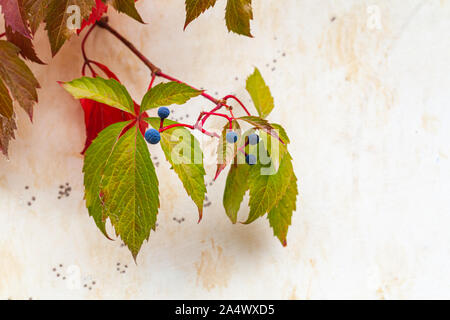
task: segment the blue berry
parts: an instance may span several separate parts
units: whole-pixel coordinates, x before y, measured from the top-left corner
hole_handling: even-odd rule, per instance
[[[226,138],[226,139],[228,143],[232,143],[233,144],[237,142],[238,138],[238,136],[236,132],[231,131],[227,133]]]
[[[157,144],[160,142],[161,138],[159,131],[155,129],[150,129],[145,132],[145,138],[148,143],[153,144]]]
[[[166,107],[160,107],[158,110],[158,116],[162,119],[166,119],[170,114],[170,110]]]
[[[260,139],[260,138],[257,134],[253,133],[248,136],[248,140],[250,145],[257,145],[259,143]]]
[[[249,154],[247,155],[246,156],[246,163],[250,165],[255,165],[257,161],[256,156],[252,155],[253,154]]]

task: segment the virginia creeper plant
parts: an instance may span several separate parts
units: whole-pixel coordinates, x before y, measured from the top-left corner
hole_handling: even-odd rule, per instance
[[[89,213],[102,233],[111,240],[106,227],[108,218],[116,234],[127,245],[135,260],[144,241],[149,239],[151,231],[155,230],[159,208],[160,185],[150,153],[160,148],[197,208],[200,222],[203,215],[203,205],[206,195],[204,159],[200,143],[192,133],[196,131],[217,142],[217,167],[215,179],[229,166],[223,200],[224,209],[231,222],[238,223],[238,212],[245,195],[249,191],[249,217],[241,223],[249,224],[266,215],[275,235],[285,247],[292,214],[296,210],[297,182],[288,148],[289,138],[281,125],[268,122],[267,118],[274,109],[274,99],[258,68],[247,78],[246,87],[257,114],[253,115],[240,98],[233,95],[217,98],[166,73],[147,58],[129,41],[109,24],[106,15],[109,5],[140,22],[144,22],[136,9],[135,0],[0,0],[5,20],[5,33],[1,34],[7,40],[0,40],[0,149],[7,155],[9,141],[13,138],[16,127],[13,101],[17,102],[32,118],[34,105],[38,100],[37,91],[39,84],[22,58],[37,63],[43,63],[34,50],[32,40],[41,23],[45,23],[52,52],[54,56],[74,32],[79,34],[87,27],[80,50],[84,60],[80,78],[59,84],[80,102],[85,114],[86,138],[83,167],[86,205]],[[138,104],[134,101],[126,88],[107,66],[88,57],[86,50],[87,39],[97,27],[107,31],[139,58],[150,71],[148,91]],[[251,0],[227,0],[225,19],[229,31],[251,37],[250,22],[253,18]],[[189,99],[201,97],[210,105],[209,111],[203,111],[190,123],[181,123],[170,120],[170,106],[179,105],[188,106]],[[204,11],[215,5],[216,0],[185,0],[186,14],[185,28]],[[83,21],[77,30],[67,30],[67,19],[71,18],[68,8],[77,5]],[[221,133],[206,129],[205,125],[210,118],[221,118],[225,124]],[[147,111],[158,110],[158,117],[149,117]]]

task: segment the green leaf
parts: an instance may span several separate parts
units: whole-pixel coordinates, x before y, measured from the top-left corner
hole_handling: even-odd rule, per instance
[[[226,213],[234,225],[237,221],[237,215],[246,192],[249,188],[249,184],[248,180],[251,166],[244,164],[240,165],[236,164],[231,166],[230,170],[227,177],[225,189],[223,199],[223,203]]]
[[[0,81],[0,115],[8,119],[11,119],[14,113],[12,100],[9,94],[8,90],[2,81],[1,79]]]
[[[133,100],[124,86],[114,79],[105,79],[98,77],[95,78],[83,77],[82,78],[76,79],[70,82],[62,83],[63,88],[69,92],[73,96],[77,99],[90,99],[110,106],[135,115],[134,105]]]
[[[135,6],[135,0],[112,0],[110,1],[113,7],[118,11],[126,14],[137,21],[141,23],[145,23],[142,19]]]
[[[291,178],[294,173],[290,155],[286,155],[282,160],[279,168],[277,172],[273,174],[270,174],[270,169],[265,172],[261,164],[253,165],[249,178],[250,199],[249,201],[250,211],[248,219],[244,224],[249,224],[273,209],[278,203],[284,195],[290,183]]]
[[[139,130],[138,126],[134,126],[121,136],[111,154],[103,172],[100,188],[100,193],[104,211],[103,215],[109,218],[117,234],[129,248],[135,260],[144,240],[149,239],[150,231],[155,229],[159,203],[159,184],[146,142]]]
[[[184,27],[184,29],[194,20],[204,12],[211,7],[215,5],[217,0],[185,0],[186,10],[186,19]]]
[[[118,140],[121,133],[129,122],[121,122],[110,126],[101,131],[97,137],[86,151],[85,156],[83,169],[84,175],[84,179],[86,206],[88,209],[90,216],[92,216],[97,226],[108,239],[109,237],[105,228],[105,223],[106,217],[103,217],[103,208],[100,199],[100,184],[104,168],[108,162],[111,154]]]
[[[285,129],[280,125],[279,124],[271,123],[271,125],[274,129],[278,131],[278,135],[280,139],[284,142],[285,145],[290,144],[290,140]]]
[[[203,154],[198,141],[186,128],[180,127],[174,127],[161,133],[161,146],[167,160],[171,164],[173,169],[177,174],[181,181],[186,191],[198,208],[199,214],[199,220],[201,220],[203,212],[203,206],[207,189],[204,181],[204,177],[206,173],[203,164]],[[156,129],[159,129],[160,123],[160,118],[149,118],[145,120]],[[164,122],[164,126],[176,124],[176,122],[166,119]]]
[[[265,147],[269,155],[276,165],[279,164],[282,159],[288,152],[287,146],[290,142],[289,138],[285,130],[281,125],[275,124],[270,124],[277,133],[278,138],[276,139],[265,131],[260,132],[259,135],[264,144]],[[280,141],[281,140],[285,143],[281,143]]]
[[[203,92],[192,88],[185,84],[176,82],[170,82],[168,83],[163,83],[159,84],[146,93],[141,104],[143,111],[161,107],[162,106],[168,106],[174,104],[182,105],[192,98],[200,95]]]
[[[22,0],[24,9],[26,13],[31,30],[32,34],[35,34],[40,25],[44,20],[46,15],[46,11],[50,0]]]
[[[252,37],[250,27],[250,20],[253,20],[252,1],[250,0],[228,0],[226,8],[226,23],[228,30],[245,36]]]
[[[95,0],[51,0],[48,5],[47,12],[45,19],[46,24],[46,28],[50,42],[52,54],[54,56],[56,55],[63,45],[72,35],[76,33],[76,30],[70,30],[67,25],[67,22],[71,19],[73,15],[69,10],[68,14],[67,9],[72,5],[77,5],[80,9],[81,21],[89,17],[95,4]]]
[[[270,225],[274,231],[274,235],[279,239],[283,246],[287,246],[286,236],[287,238],[288,229],[291,224],[291,220],[293,212],[296,211],[296,203],[298,194],[297,179],[294,173],[287,189],[284,195],[275,207],[269,212],[268,217]]]
[[[256,67],[254,73],[247,78],[246,88],[252,98],[253,102],[260,117],[264,119],[270,114],[274,107],[274,100],[272,96],[269,88],[266,84],[259,70]]]
[[[34,105],[38,100],[37,92],[36,89],[41,87],[31,71],[25,63],[20,59],[18,55],[20,51],[15,45],[7,41],[0,40],[0,78],[9,89],[12,96],[28,114],[32,118]]]
[[[240,127],[237,121],[233,120],[232,125],[233,130],[238,134],[238,142],[235,144],[231,144],[227,142],[226,137],[227,133],[230,128],[228,122],[225,126],[222,132],[222,134],[219,140],[219,143],[217,151],[217,168],[215,178],[216,179],[225,168],[235,157],[238,151],[238,147],[241,143]]]

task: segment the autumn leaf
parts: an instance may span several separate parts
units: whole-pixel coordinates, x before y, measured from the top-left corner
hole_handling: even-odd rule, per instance
[[[8,90],[0,78],[0,115],[5,118],[10,119],[11,119],[14,113],[13,108],[13,103],[8,91]]]
[[[19,33],[14,32],[9,26],[6,26],[5,32],[8,41],[12,43],[20,49],[20,55],[24,58],[36,63],[40,64],[44,64],[37,55],[35,51],[34,46],[30,38],[28,38]]]
[[[134,103],[126,88],[116,80],[112,79],[105,79],[98,77],[95,78],[83,77],[69,82],[61,83],[64,89],[77,99],[90,99],[110,106],[135,115],[135,110]]]
[[[194,89],[185,84],[176,82],[170,82],[166,83],[161,83],[154,87],[149,91],[146,94],[143,99],[141,104],[142,110],[148,110],[156,108],[163,106],[168,106],[174,104],[182,105],[192,98],[200,95],[202,91]]]
[[[230,170],[227,177],[223,199],[223,204],[227,215],[234,225],[237,221],[237,215],[244,197],[249,187],[248,179],[251,167],[246,164],[236,164],[231,166]]]
[[[85,194],[86,206],[90,215],[94,220],[97,226],[106,237],[109,238],[105,226],[105,220],[103,216],[103,209],[100,197],[100,184],[103,172],[103,171],[118,140],[122,132],[129,123],[130,122],[120,122],[109,126],[100,133],[92,145],[87,150],[85,156],[83,169],[84,177]]]
[[[141,23],[145,23],[144,22],[137,10],[135,6],[135,0],[109,0],[109,1],[114,8],[118,11],[126,14],[137,21]]]
[[[104,14],[107,13],[108,7],[102,0],[94,0],[96,1],[96,5],[92,8],[92,11],[88,19],[84,19],[81,24],[81,27],[77,31],[78,34],[82,32],[86,27],[94,24],[101,19]]]
[[[38,82],[28,67],[19,57],[20,49],[8,41],[0,40],[0,79],[9,89],[12,96],[27,113],[32,120],[33,114],[33,106],[38,100],[37,92],[36,89],[40,87]]]
[[[32,34],[35,34],[38,29],[40,25],[45,19],[47,7],[51,0],[21,0],[23,4],[23,7],[26,13],[29,24]]]
[[[6,26],[10,27],[13,31],[21,34],[26,37],[31,38],[30,32],[27,26],[25,13],[23,9],[20,5],[20,0],[0,0],[0,5],[2,8],[2,13],[3,11]]]
[[[250,22],[253,18],[252,4],[251,0],[228,0],[226,8],[226,23],[228,30],[236,33],[250,37],[253,37],[251,33],[250,26]]]
[[[259,70],[256,67],[254,73],[248,77],[246,85],[247,90],[251,96],[256,109],[260,117],[264,119],[270,114],[274,107],[274,100],[272,96],[269,88],[266,84]]]
[[[156,228],[156,222],[159,205],[159,194],[157,178],[147,145],[138,127],[134,126],[120,137],[110,155],[102,174],[100,185],[100,195],[103,207],[103,216],[110,219],[116,233],[128,247],[135,260],[144,240],[148,240],[151,230]],[[90,148],[94,147],[97,142],[96,139]]]
[[[283,246],[287,246],[286,236],[287,238],[288,229],[291,224],[291,220],[293,212],[296,211],[296,205],[298,193],[297,180],[295,174],[293,174],[289,183],[289,185],[284,195],[275,207],[268,213],[268,217],[270,225],[274,231],[274,235],[279,239]]]
[[[103,129],[107,128],[111,125],[116,123],[134,119],[136,117],[128,113],[99,102],[93,100],[85,99],[81,99],[80,103],[83,109],[85,115],[86,135],[86,140],[84,150],[80,153],[84,154],[93,141]]]
[[[186,19],[184,27],[184,29],[194,20],[209,8],[214,6],[217,0],[185,0],[186,14]]]
[[[54,56],[56,55],[63,45],[77,30],[70,30],[67,26],[67,22],[72,14],[67,12],[68,6],[75,5],[80,8],[81,20],[88,19],[92,12],[92,8],[96,5],[95,0],[50,0],[47,10],[47,13],[45,18],[46,28],[50,42],[52,54]]]
[[[5,156],[8,157],[8,149],[10,140],[15,138],[15,136],[14,132],[17,128],[16,123],[14,118],[9,118],[11,119],[5,118],[7,117],[0,116],[0,149]]]
[[[203,205],[206,193],[206,187],[204,177],[206,173],[203,164],[203,154],[198,141],[186,128],[178,127],[161,132],[161,147],[167,160],[171,164],[173,169],[177,174],[181,181],[187,193],[198,207],[199,215],[199,221],[201,220],[203,212]],[[149,118],[145,120],[156,129],[159,129],[161,119],[157,118]],[[177,123],[165,118],[164,125],[173,125]]]

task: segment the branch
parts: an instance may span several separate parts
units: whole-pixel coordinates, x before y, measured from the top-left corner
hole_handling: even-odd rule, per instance
[[[156,76],[164,78],[168,80],[185,84],[194,89],[200,91],[192,86],[189,85],[175,78],[163,73],[160,68],[155,65],[146,57],[128,40],[117,31],[108,24],[108,18],[102,18],[95,24],[108,31],[113,35],[132,51],[150,70],[152,74],[152,76]],[[208,94],[202,92],[202,96],[217,105],[222,104],[223,101],[216,99]]]
[[[147,67],[151,70],[152,74],[156,74],[161,71],[161,70],[147,59],[133,44],[124,37],[108,24],[108,19],[109,18],[105,17],[96,22],[97,25],[102,28],[108,31],[118,39],[134,53]]]

